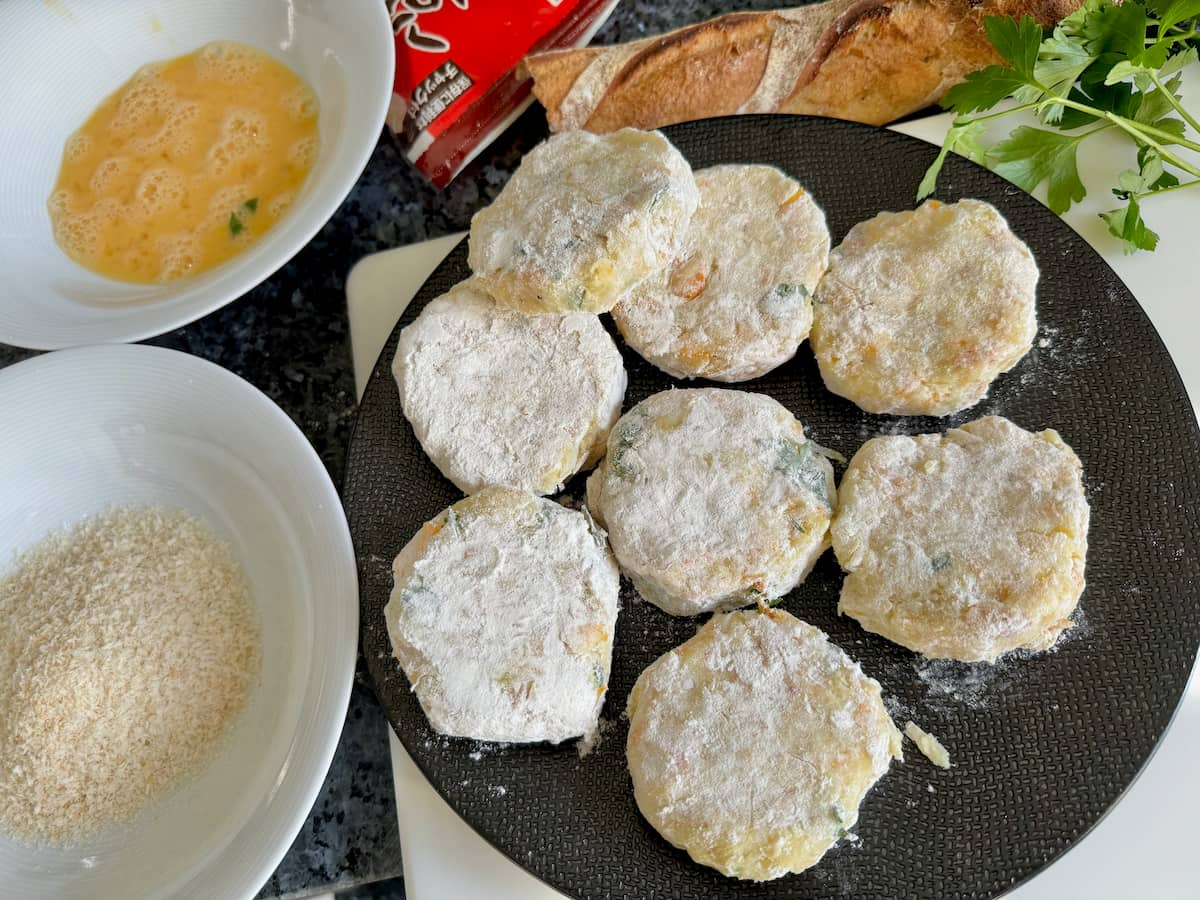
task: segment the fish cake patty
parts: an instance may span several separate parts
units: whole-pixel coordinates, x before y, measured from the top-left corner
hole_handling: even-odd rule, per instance
[[[607,456],[588,480],[588,507],[607,530],[619,565],[643,597],[673,615],[695,615],[782,596],[804,578],[826,546],[835,495],[832,466],[813,443],[806,440],[802,424],[785,408],[769,396],[727,389],[707,388],[663,391],[648,398],[624,414],[610,433]]]
[[[651,363],[674,377],[701,377],[724,382],[738,382],[758,377],[791,359],[809,332],[812,320],[812,295],[828,261],[830,239],[823,212],[798,182],[769,165],[718,165],[695,173],[701,202],[687,230],[684,245],[669,267],[637,284],[611,311],[624,340]]]
[[[661,133],[626,128],[603,136],[576,130],[553,135],[526,155],[498,197],[471,219],[468,263],[500,304],[531,314],[576,311],[595,313],[608,311],[631,286],[670,263],[700,198],[689,163]]]
[[[425,452],[444,475],[467,494],[491,484],[508,485],[541,494],[555,493],[571,475],[594,464],[603,453],[609,430],[619,415],[628,378],[618,349],[596,317],[581,313],[533,318],[497,306],[471,279],[430,302],[401,333],[392,367],[404,412]]]
[[[865,443],[850,462],[839,488],[838,510],[831,530],[834,552],[845,573],[838,611],[857,619],[864,628],[926,656],[971,661],[994,661],[999,655],[1018,648],[1049,649],[1066,627],[1083,591],[1089,514],[1079,458],[1054,430],[1029,433],[1003,417],[989,416],[939,434],[877,437]]]
[[[692,859],[731,877],[764,882],[811,867],[857,823],[860,803],[894,758],[901,759],[901,737],[882,703],[880,686],[819,630],[780,610],[764,609],[714,615],[690,640],[656,660],[639,677],[629,697],[627,757],[638,808],[650,824],[670,843],[688,852]]]
[[[393,565],[394,588],[384,613],[393,649],[433,729],[443,735],[501,742],[559,742],[595,731],[608,682],[618,606],[619,574],[603,535],[586,514],[521,491],[494,486],[456,503],[425,524],[397,557]]]
[[[968,408],[985,397],[994,378],[1012,368],[1029,350],[1036,332],[1035,294],[1039,273],[1034,257],[995,208],[979,200],[964,200],[949,205],[929,200],[914,211],[886,212],[855,226],[831,255],[829,267],[817,289],[810,341],[827,388],[872,413],[943,416]]]

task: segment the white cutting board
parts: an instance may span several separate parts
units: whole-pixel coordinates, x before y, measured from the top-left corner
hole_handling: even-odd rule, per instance
[[[1200,684],[1194,676],[1176,718],[1151,762],[1113,811],[1065,856],[1009,896],[1010,900],[1132,900],[1181,900],[1200,896],[1197,812],[1200,808],[1200,779],[1195,748],[1200,746]],[[1064,218],[1098,249],[1147,311],[1175,360],[1194,405],[1200,398],[1200,354],[1194,353],[1193,342],[1200,333],[1200,291],[1196,286],[1197,228],[1200,217],[1200,193],[1177,192],[1145,201],[1143,215],[1162,238],[1156,252],[1125,256],[1118,241],[1109,237],[1096,213],[1115,206],[1106,174],[1130,166],[1128,144],[1103,134],[1082,143],[1078,168],[1090,194]],[[407,897],[411,900],[453,900],[486,896],[490,900],[561,900],[562,896],[509,861],[468,827],[431,788],[393,734],[391,742]],[[455,235],[371,255],[360,261],[346,279],[356,384],[360,393],[396,321],[424,280],[463,236]],[[894,129],[939,144],[950,122],[948,114],[897,125]],[[1200,75],[1193,66],[1184,83],[1184,96],[1200,97]]]

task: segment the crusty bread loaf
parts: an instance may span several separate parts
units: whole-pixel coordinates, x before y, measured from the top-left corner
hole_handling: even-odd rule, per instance
[[[551,130],[583,128],[600,133],[628,126],[650,129],[692,119],[739,113],[774,112],[825,115],[880,125],[933,103],[970,71],[999,61],[981,26],[986,15],[1032,16],[1047,28],[1081,5],[1079,0],[829,0],[819,4],[767,12],[736,12],[658,36],[620,45],[544,52],[527,57],[522,65],[534,79],[534,93],[546,108]]]

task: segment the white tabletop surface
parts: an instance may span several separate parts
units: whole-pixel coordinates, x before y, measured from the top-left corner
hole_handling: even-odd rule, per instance
[[[1193,678],[1172,726],[1139,779],[1095,829],[1049,868],[1007,896],[1012,900],[1044,900],[1087,897],[1091,900],[1170,900],[1200,897],[1200,831],[1195,814],[1200,807],[1200,775],[1195,766],[1200,738],[1200,680]],[[1129,144],[1104,133],[1081,144],[1079,168],[1090,195],[1066,215],[1067,222],[1097,248],[1146,309],[1175,360],[1194,403],[1200,398],[1200,358],[1191,345],[1200,331],[1200,292],[1196,285],[1197,223],[1200,219],[1200,196],[1183,191],[1145,201],[1142,215],[1161,237],[1157,252],[1123,255],[1119,242],[1109,237],[1096,213],[1115,206],[1107,174],[1133,164]],[[485,842],[451,810],[426,781],[393,734],[391,737],[406,890],[409,900],[486,897],[490,900],[554,900],[563,896],[533,878]],[[462,236],[456,235],[373,255],[358,263],[348,280],[347,291],[356,381],[360,394],[371,369],[395,322],[429,273]],[[939,143],[950,121],[944,115],[898,125],[897,130]],[[1184,85],[1184,96],[1200,96],[1200,75],[1192,66]]]

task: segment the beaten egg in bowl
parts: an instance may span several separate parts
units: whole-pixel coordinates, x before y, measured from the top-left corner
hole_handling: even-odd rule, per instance
[[[142,67],[133,77],[103,101],[67,142],[49,208],[56,243],[68,256],[92,272],[118,280],[137,283],[164,282],[199,273],[223,263],[261,238],[289,207],[311,170],[319,148],[318,101],[312,89],[293,71],[254,46],[219,40],[188,54]]]

